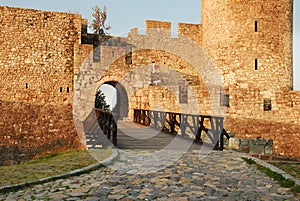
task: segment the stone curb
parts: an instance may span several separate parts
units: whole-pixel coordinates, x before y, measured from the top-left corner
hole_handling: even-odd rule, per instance
[[[0,187],[0,193],[3,192],[14,190],[18,190],[24,188],[34,185],[35,185],[52,181],[60,179],[64,179],[72,176],[76,176],[82,174],[107,166],[113,163],[115,159],[119,156],[119,153],[117,149],[112,149],[112,153],[109,157],[102,161],[98,163],[87,166],[83,168],[74,170],[67,173],[62,174],[44,178],[37,180],[30,181],[14,185]]]
[[[273,165],[262,160],[251,156],[246,154],[241,154],[241,157],[245,157],[246,158],[251,159],[256,162],[256,163],[265,167],[266,168],[268,168],[277,173],[282,175],[284,178],[289,179],[295,182],[295,184],[300,185],[300,180],[295,178],[295,177],[292,176],[280,169]]]

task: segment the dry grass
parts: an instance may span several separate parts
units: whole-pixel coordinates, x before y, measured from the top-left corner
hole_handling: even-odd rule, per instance
[[[88,151],[73,150],[65,152],[56,154],[52,154],[35,159],[19,165],[5,166],[0,166],[0,186],[12,185],[43,178],[61,174],[93,164],[97,162],[91,155]],[[105,149],[97,151],[97,160],[99,161],[103,160],[111,155],[111,149]]]

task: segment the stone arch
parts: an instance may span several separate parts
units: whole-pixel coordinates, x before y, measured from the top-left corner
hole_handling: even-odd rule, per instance
[[[120,119],[122,119],[128,117],[129,108],[129,104],[128,97],[125,87],[120,83],[119,82],[114,80],[110,81],[105,81],[103,80],[107,80],[110,78],[108,78],[101,80],[101,82],[96,86],[98,86],[98,90],[103,84],[105,84],[109,85],[115,88],[117,92],[117,102],[113,109],[112,107],[112,111],[115,115],[115,118]]]

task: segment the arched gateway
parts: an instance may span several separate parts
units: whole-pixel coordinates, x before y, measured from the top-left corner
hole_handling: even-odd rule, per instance
[[[151,110],[190,114],[202,114],[219,116],[223,116],[225,112],[224,107],[219,105],[220,95],[223,91],[222,86],[222,81],[217,67],[215,67],[200,46],[196,43],[185,37],[171,38],[169,30],[147,29],[147,35],[140,35],[134,30],[129,33],[127,38],[114,37],[104,40],[96,47],[94,47],[92,53],[87,56],[80,69],[75,80],[75,87],[73,103],[74,113],[74,118],[83,121],[88,117],[93,109],[95,92],[103,84],[109,84],[115,87],[118,92],[118,101],[116,109],[113,113],[118,115],[118,119],[128,118],[133,121],[135,109]]]

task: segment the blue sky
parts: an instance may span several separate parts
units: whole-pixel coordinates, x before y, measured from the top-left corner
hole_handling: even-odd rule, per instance
[[[113,35],[123,35],[129,31],[132,27],[138,27],[141,31],[145,27],[144,23],[146,19],[155,19],[173,22],[173,31],[176,32],[178,22],[196,23],[200,23],[200,0],[190,0],[186,1],[180,0],[169,0],[171,1],[163,0],[88,0],[84,1],[80,0],[0,0],[0,4],[1,6],[5,5],[10,6],[46,10],[50,11],[75,12],[79,12],[84,18],[88,18],[91,23],[92,6],[98,5],[101,6],[106,5],[108,10],[108,22],[112,28],[110,32]],[[300,0],[294,0],[295,7],[294,8],[294,88],[300,90]]]

